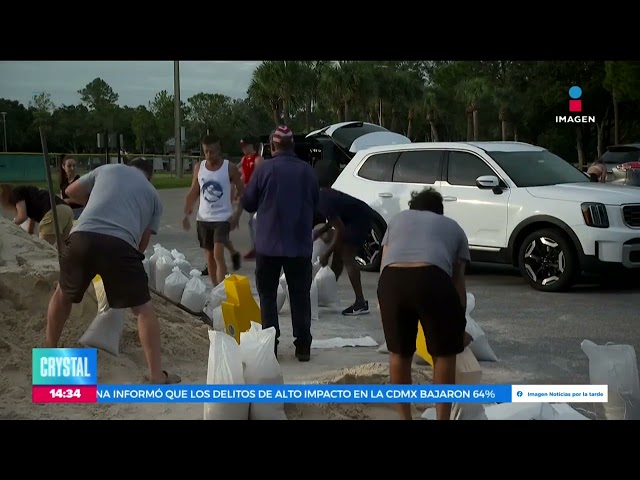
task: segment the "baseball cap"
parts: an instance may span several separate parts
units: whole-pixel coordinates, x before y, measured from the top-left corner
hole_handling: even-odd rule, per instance
[[[272,134],[272,143],[291,142],[293,139],[293,133],[290,128],[284,125],[279,125]]]

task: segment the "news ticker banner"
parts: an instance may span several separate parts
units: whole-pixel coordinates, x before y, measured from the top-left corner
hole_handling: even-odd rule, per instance
[[[268,403],[407,403],[413,402],[434,403],[508,403],[512,402],[531,403],[591,403],[608,401],[607,385],[320,385],[316,384],[286,385],[97,385],[97,349],[33,349],[33,383],[32,402],[37,403]]]

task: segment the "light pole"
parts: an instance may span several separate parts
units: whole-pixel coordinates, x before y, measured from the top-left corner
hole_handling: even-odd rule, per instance
[[[183,172],[181,153],[181,145],[182,141],[181,136],[180,88],[179,69],[179,61],[174,61],[174,118],[175,130],[174,134],[175,146],[175,152],[176,174],[177,178],[182,178]]]
[[[4,141],[4,151],[5,153],[8,152],[7,138],[6,123],[6,116],[7,112],[0,112],[3,118]]]

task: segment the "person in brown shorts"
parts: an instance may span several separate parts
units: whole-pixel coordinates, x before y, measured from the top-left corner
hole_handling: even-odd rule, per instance
[[[56,237],[53,214],[49,192],[34,186],[14,186],[3,183],[0,187],[0,203],[5,210],[15,213],[14,223],[21,226],[25,221],[30,220],[28,233],[33,234],[35,230],[35,225],[39,223],[39,237],[56,247]],[[71,208],[59,197],[55,196],[56,208],[56,213],[61,242],[65,241],[69,235],[73,225],[74,216]]]
[[[152,164],[144,159],[135,159],[129,165],[113,164],[105,165],[80,178],[67,187],[66,194],[75,202],[86,207],[66,242],[61,258],[59,284],[49,304],[47,319],[46,348],[56,348],[73,304],[81,302],[87,289],[96,275],[100,275],[104,285],[109,307],[119,309],[130,308],[138,320],[139,336],[149,369],[149,382],[154,383],[178,383],[180,378],[161,369],[160,328],[151,299],[147,277],[142,261],[151,236],[158,232],[163,209],[157,191],[150,182],[153,171]]]
[[[465,333],[466,321],[466,291],[464,277],[465,265],[470,259],[467,237],[461,227],[453,220],[443,215],[443,202],[441,194],[430,188],[418,193],[414,192],[409,203],[410,210],[403,210],[391,219],[382,242],[383,249],[378,290],[378,297],[384,333],[390,355],[391,384],[412,384],[411,367],[416,348],[418,323],[422,324],[428,351],[434,360],[433,384],[456,384],[456,355],[462,352],[470,339]],[[451,403],[436,403],[437,418],[443,420],[451,418]],[[399,404],[401,419],[412,420],[410,403]]]

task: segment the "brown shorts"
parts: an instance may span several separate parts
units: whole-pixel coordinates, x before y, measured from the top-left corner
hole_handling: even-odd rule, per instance
[[[388,350],[409,358],[415,353],[419,321],[425,333],[427,349],[433,357],[451,356],[461,353],[464,349],[463,341],[466,324],[465,313],[457,292],[449,275],[437,266],[431,266],[403,268],[388,266],[381,271],[378,287],[378,296],[384,332]]]
[[[229,241],[231,226],[230,222],[211,222],[197,221],[197,233],[200,247],[207,250],[212,250],[215,243],[224,244]]]
[[[58,228],[62,241],[65,241],[69,235],[73,225],[74,217],[74,213],[70,206],[61,204],[56,206],[56,214],[58,221]],[[39,224],[39,236],[41,237],[55,235],[55,231],[53,217],[53,211],[49,210],[43,217]]]
[[[70,297],[73,303],[80,303],[93,278],[98,274],[102,279],[110,308],[132,308],[146,304],[151,299],[148,284],[148,279],[143,265],[144,255],[123,240],[109,235],[86,232],[74,232],[68,237],[63,250],[60,265],[60,278],[59,285],[63,293]]]

